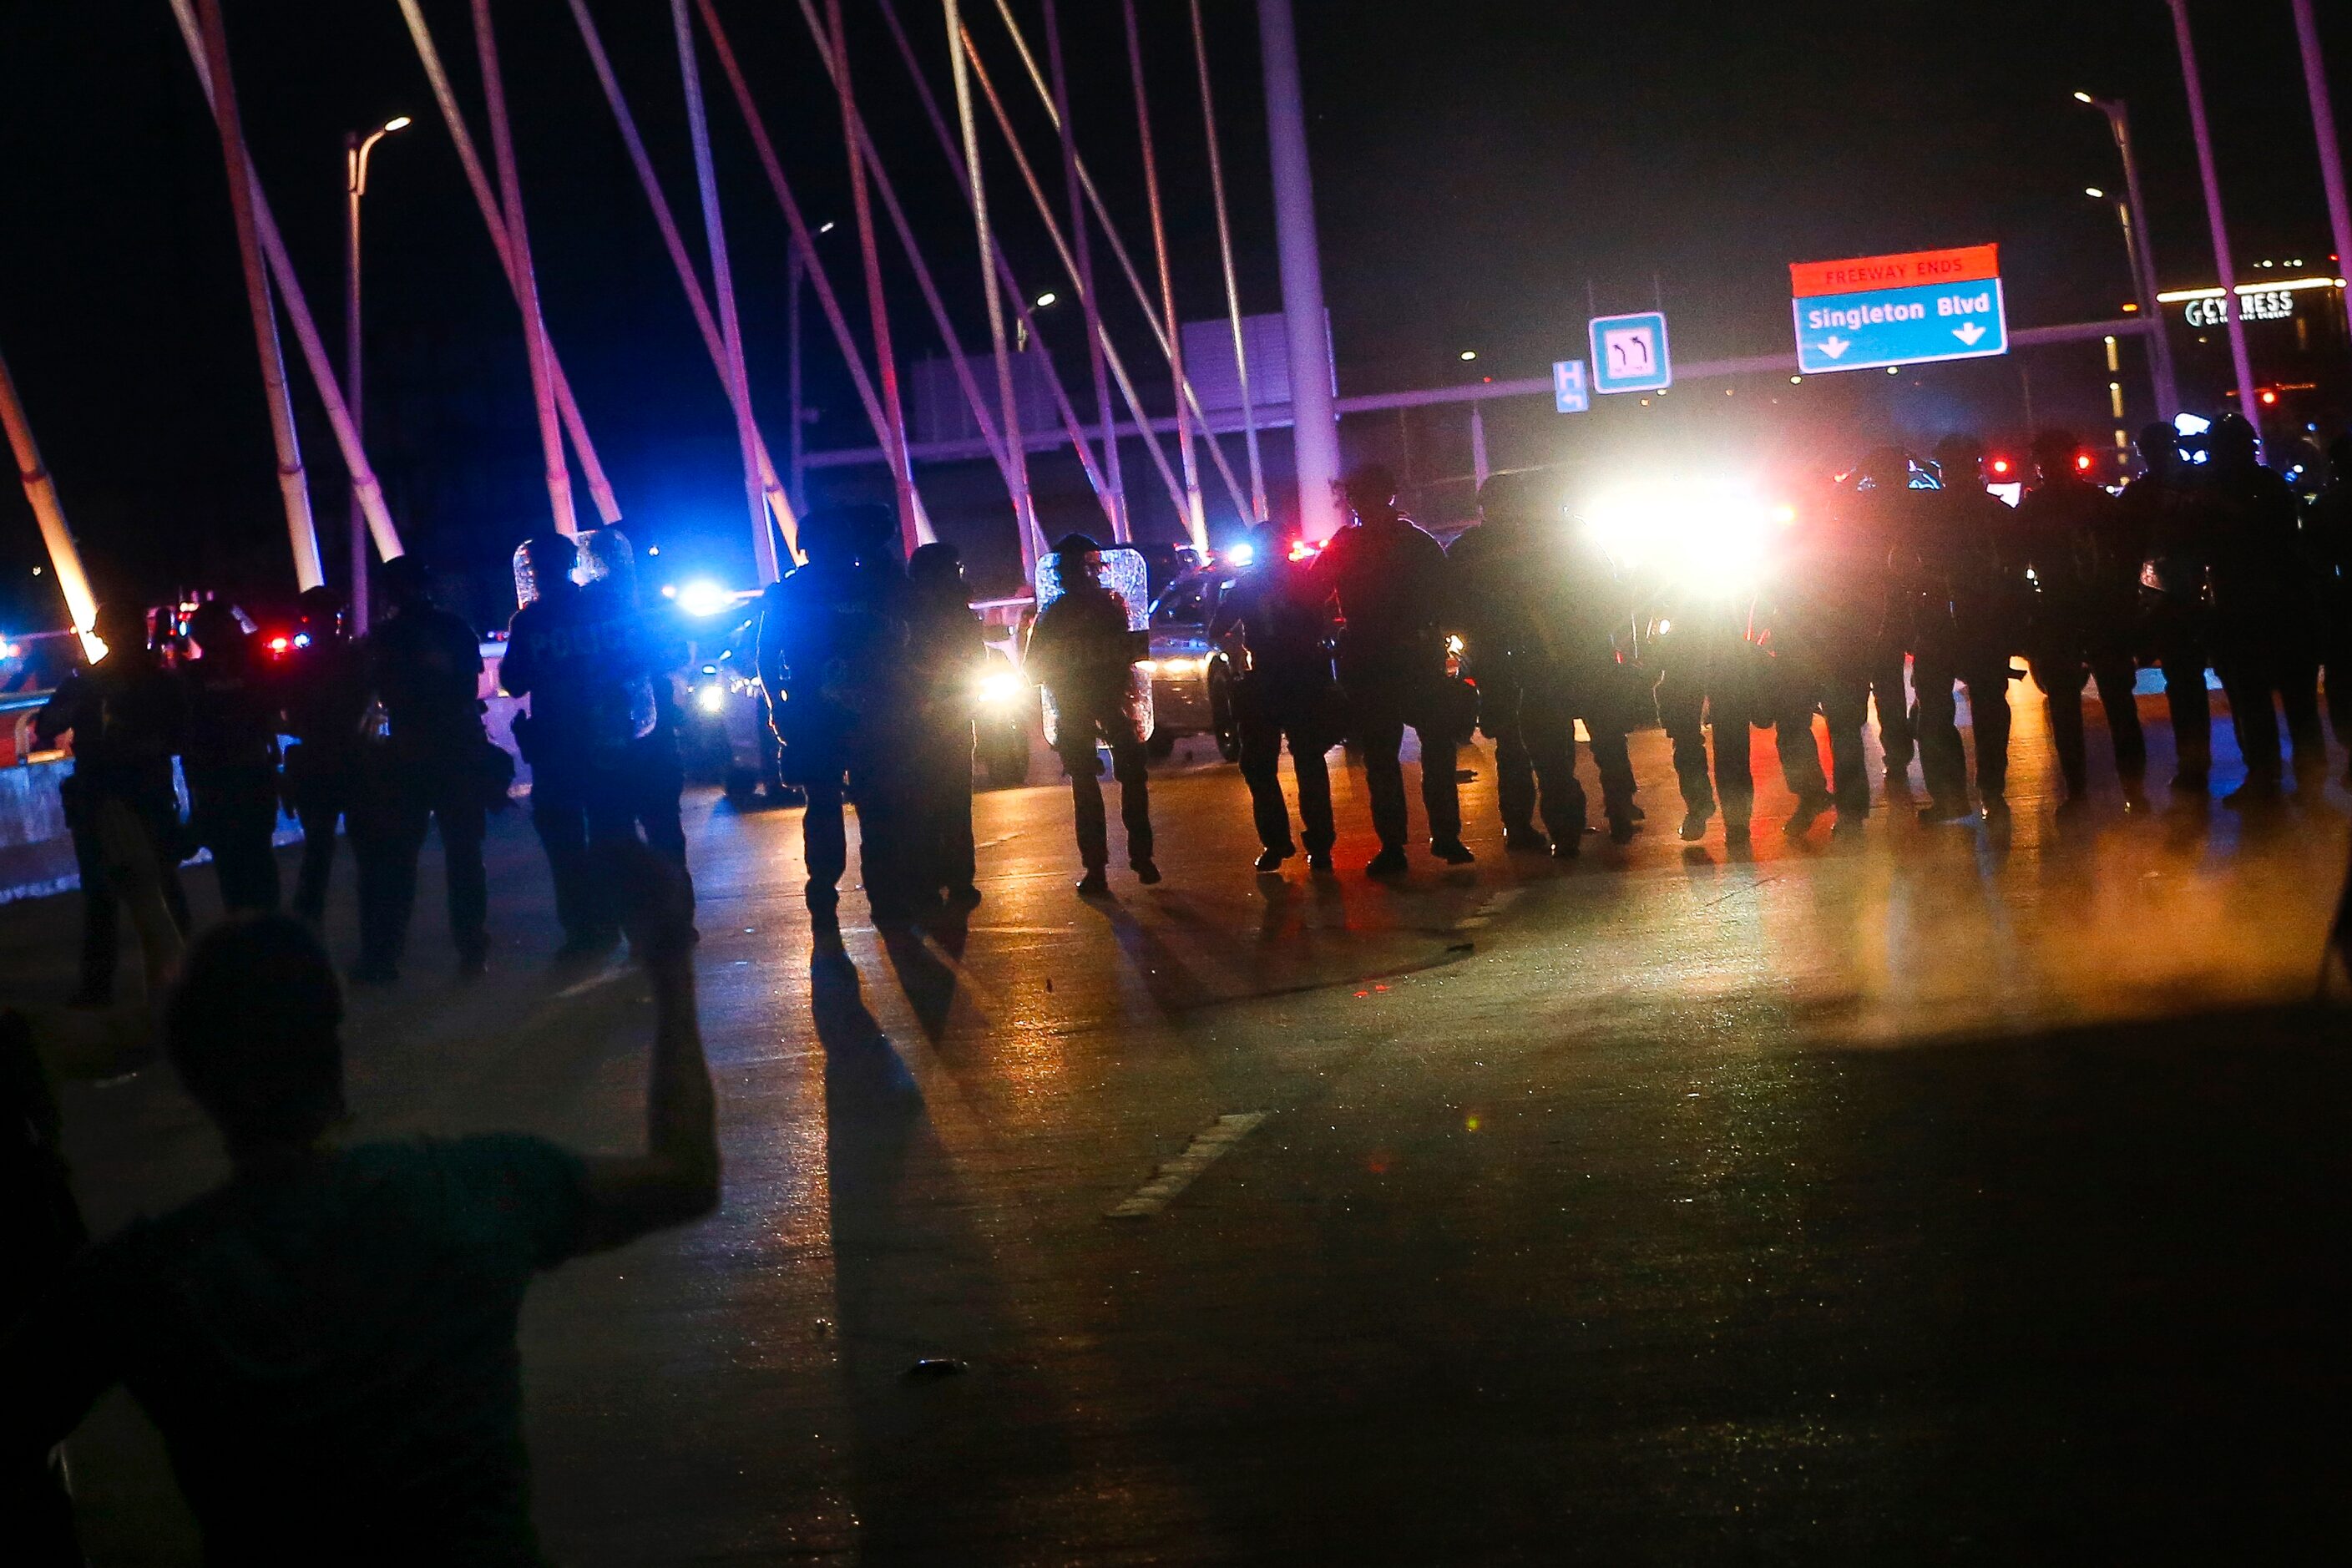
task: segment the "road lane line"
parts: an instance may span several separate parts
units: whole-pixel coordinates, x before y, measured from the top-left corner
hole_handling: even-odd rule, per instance
[[[1242,1139],[1267,1119],[1268,1111],[1222,1114],[1213,1125],[1195,1135],[1181,1156],[1161,1165],[1153,1179],[1106,1213],[1109,1218],[1140,1218],[1154,1215],[1192,1184],[1206,1168],[1225,1154]]]

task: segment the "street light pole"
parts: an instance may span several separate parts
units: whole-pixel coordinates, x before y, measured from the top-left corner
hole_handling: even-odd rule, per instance
[[[2222,289],[2224,324],[2231,353],[2242,413],[2261,437],[2259,406],[2242,317],[2242,301],[2238,294],[2202,89],[2185,0],[2169,0],[2210,230],[2219,282]]]
[[[346,134],[346,331],[345,398],[354,430],[363,430],[362,406],[361,216],[370,155],[377,141],[411,124],[409,116],[395,116],[372,132]],[[371,535],[355,486],[350,505],[351,605],[349,623],[354,637],[366,636],[369,617],[368,569]]]
[[[2160,312],[2158,283],[2126,102],[2120,100],[2102,99],[2078,90],[2075,100],[2096,107],[2106,119],[2120,158],[2126,181],[2126,200],[2118,205],[2140,314],[2147,324],[2147,338],[2152,384],[2159,416],[2169,423],[2181,409],[2167,325]]]

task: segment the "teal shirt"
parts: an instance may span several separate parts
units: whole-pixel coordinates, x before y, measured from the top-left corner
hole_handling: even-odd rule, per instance
[[[162,1218],[138,1221],[78,1259],[57,1290],[16,1325],[5,1348],[7,1450],[37,1452],[63,1436],[111,1383],[123,1383],[160,1426],[212,1562],[537,1563],[521,1421],[518,1314],[530,1277],[570,1258],[582,1245],[584,1173],[578,1156],[536,1137],[496,1135],[365,1145],[283,1173],[241,1178]]]

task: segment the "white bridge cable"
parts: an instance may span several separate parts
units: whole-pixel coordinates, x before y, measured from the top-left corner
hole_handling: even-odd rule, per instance
[[[1016,518],[1024,515],[1025,462],[1019,479],[984,395],[970,368],[931,271],[922,255],[892,181],[861,118],[858,127],[860,145],[877,191],[911,266],[935,325],[948,350],[951,369],[984,440],[1014,502]],[[831,45],[812,0],[801,0],[801,11],[829,79],[835,71]]]
[[[243,159],[252,218],[261,250],[295,330],[298,343],[317,386],[362,512],[380,554],[389,561],[404,549],[365,453],[347,404],[249,156]],[[308,535],[310,578],[303,580],[303,540],[296,538],[298,578],[307,589],[323,581],[323,567],[310,524],[309,500],[297,447],[290,474],[281,459],[279,481],[289,509],[289,531],[293,524],[293,505],[299,498],[302,531]],[[208,104],[220,115],[221,100],[192,0],[171,0],[173,11]],[[278,388],[284,388],[282,358],[277,358],[274,316],[270,321],[271,357],[278,360]],[[225,36],[221,41],[223,66],[226,61]],[[290,433],[290,402],[286,407]]]
[[[1079,300],[1085,322],[1090,375],[1102,429],[1113,432],[1116,419],[1103,351],[1102,331],[1092,258],[1092,247],[1074,155],[1075,137],[1062,140],[1066,205],[1069,214],[1070,232],[1080,275]],[[1073,123],[1067,96],[1067,79],[1055,0],[1042,0],[1044,23],[1056,110],[1065,124]],[[1104,448],[1108,479],[1114,503],[1113,533],[1123,543],[1130,538],[1118,442],[1115,436],[1106,436]]]
[[[961,35],[964,55],[1020,171],[1074,288],[1083,288],[1074,258],[1034,171],[1019,142],[968,28]],[[1150,427],[1132,380],[1107,331],[1100,334],[1108,364],[1143,435],[1146,445],[1181,516],[1185,508],[1182,488]],[[879,0],[887,16],[891,0]],[[909,66],[914,69],[914,59],[909,52]]]
[[[1227,300],[1251,484],[1252,521],[1265,522],[1268,511],[1255,410],[1252,399],[1248,359],[1234,262],[1232,233],[1201,0],[1190,0],[1190,16],[1205,133],[1207,161],[1217,222],[1223,275]],[[1061,89],[1057,67],[1055,86],[1058,99]]]
[[[1107,480],[1104,468],[1098,466],[1083,426],[1049,359],[1041,353],[1042,368],[1059,416],[1080,460],[1084,471],[1118,537],[1123,539],[1123,503],[1113,481]],[[947,160],[968,202],[971,197],[967,166],[909,41],[889,0],[879,0],[879,8],[910,74],[910,79]],[[1044,340],[1003,246],[992,238],[992,262],[1027,337],[1042,344]],[[1107,452],[1116,475],[1116,442]]]
[[[1163,318],[1171,322],[1177,320],[1157,161],[1143,68],[1140,34],[1134,0],[1122,0],[1128,54],[1150,223],[1160,283]],[[1168,339],[1166,344],[1173,384],[1179,454],[1186,492],[1185,526],[1195,549],[1206,553],[1208,540],[1191,421],[1187,416],[1186,385],[1180,334]],[[1074,145],[1075,137],[1061,137],[1066,147]],[[1244,504],[1238,493],[1234,498],[1237,510]]]
[[[841,0],[824,0],[833,54],[838,67],[834,75],[848,164],[852,215],[858,245],[881,399],[890,429],[885,442],[896,454],[892,476],[901,526],[902,544],[908,554],[932,537],[928,529],[919,525],[902,399],[877,241],[866,165],[858,145],[863,116],[857,107]]]
[[[802,210],[784,174],[765,124],[710,0],[697,0],[698,10],[743,118],[760,163],[791,230],[793,240],[878,443],[897,464],[908,461],[903,447],[893,443],[885,412],[847,323],[839,298],[824,268]],[[919,491],[913,492],[919,532],[927,540],[931,537],[928,518],[922,514]]]
[[[641,184],[645,192],[714,367],[724,384],[729,378],[727,348],[693,264],[614,74],[599,33],[583,0],[568,1]],[[797,556],[797,520],[755,420],[752,430],[758,475],[768,510],[783,536],[787,552]]]
[[[1030,506],[1025,476],[1025,455],[1018,439],[1019,417],[998,281],[989,258],[993,246],[981,153],[971,108],[970,84],[957,40],[962,33],[959,0],[942,0],[964,155],[969,172],[969,196],[974,220],[986,310],[1005,427],[1013,437],[1010,453],[1016,470],[1022,474],[1015,500],[1024,580],[1034,581],[1038,556],[1043,552],[1044,542],[1038,538],[1034,514]]]
[[[525,292],[516,269],[505,218],[416,0],[397,0],[438,108],[488,233],[492,247],[519,309],[525,309]],[[558,402],[558,411],[580,463],[601,521],[609,524],[619,522],[622,514],[551,339],[548,342],[547,364]]]
[[[698,197],[702,209],[724,353],[722,376],[736,426],[757,580],[764,588],[782,575],[767,504],[771,495],[763,479],[764,446],[757,432],[751,403],[741,332],[698,64],[693,25],[687,0],[671,0],[671,10]]]
[[[57,583],[66,603],[72,629],[79,634],[87,657],[95,662],[104,650],[92,633],[97,605],[55,485],[42,458],[27,415],[5,362],[0,356],[0,428],[4,428],[15,458],[20,480],[48,552]]]
[[[1189,410],[1191,420],[1206,431],[1208,423],[1194,389],[1181,371],[1181,352],[1176,337],[1177,324],[1156,310],[1136,264],[1118,233],[1094,179],[1073,144],[1069,156],[1110,247],[1132,289],[1163,355],[1169,358],[1182,402]],[[1006,0],[995,0],[1000,16],[1058,138],[1069,142],[1067,130],[1055,110],[1053,94]],[[1240,486],[1218,443],[1211,438],[1208,448],[1237,510],[1245,507]]]
[[[473,0],[473,26],[487,108],[487,117],[517,286],[520,292],[530,379],[554,527],[566,537],[577,534],[577,520],[568,460],[550,371],[550,343],[536,284],[489,1]]]

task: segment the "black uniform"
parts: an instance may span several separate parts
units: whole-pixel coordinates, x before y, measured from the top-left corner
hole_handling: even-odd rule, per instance
[[[1055,712],[1055,748],[1072,784],[1076,836],[1083,864],[1091,877],[1108,864],[1107,819],[1097,752],[1097,739],[1110,752],[1113,775],[1120,785],[1122,819],[1130,867],[1150,879],[1157,880],[1146,753],[1129,703],[1130,669],[1142,655],[1124,602],[1082,569],[1065,563],[1066,590],[1037,616],[1024,657],[1024,667],[1050,694]]]
[[[276,910],[279,901],[279,878],[273,843],[278,813],[278,746],[275,696],[268,675],[253,657],[247,637],[216,632],[201,657],[180,666],[187,721],[182,764],[190,796],[192,837],[212,854],[224,908],[231,912]]]
[[[1988,813],[2005,809],[2006,773],[2011,719],[2008,695],[2011,652],[2022,645],[2027,587],[2017,549],[2014,514],[1971,474],[1952,477],[1943,489],[1921,497],[1910,518],[1916,532],[1898,551],[1899,573],[1913,654],[1912,679],[1917,704],[1915,730],[1925,781],[1937,814],[1958,816],[1968,810],[1967,755],[1957,723],[1956,685],[1966,685],[1975,746],[1977,793]]]
[[[2316,579],[2317,642],[2326,674],[2325,691],[2326,709],[2338,744],[2352,746],[2352,450],[2340,454],[2331,483],[2308,505],[2305,521],[2305,538]]]
[[[1683,837],[1695,839],[1720,805],[1727,837],[1743,837],[1750,829],[1754,805],[1753,729],[1771,727],[1784,785],[1799,798],[1801,820],[1810,821],[1829,806],[1829,794],[1811,726],[1812,700],[1806,679],[1759,641],[1769,628],[1769,610],[1751,597],[1725,602],[1694,595],[1657,618],[1666,629],[1653,633],[1645,662],[1658,668],[1654,697],[1659,721],[1668,734],[1686,816]],[[1712,724],[1714,779],[1709,783],[1708,722]]]
[[[1263,850],[1278,859],[1298,852],[1279,778],[1279,759],[1286,741],[1292,757],[1306,853],[1318,868],[1326,867],[1336,837],[1327,752],[1341,737],[1339,695],[1332,670],[1330,588],[1318,581],[1307,561],[1296,561],[1268,530],[1251,563],[1225,587],[1210,630],[1215,639],[1239,629],[1245,652],[1232,689],[1241,773],[1250,791],[1254,820]]]
[[[478,969],[487,954],[487,881],[482,854],[486,824],[485,733],[478,689],[483,667],[476,631],[452,612],[421,600],[396,607],[362,645],[369,685],[384,710],[384,734],[363,746],[361,864],[361,974],[389,979],[404,952],[415,901],[418,858],[429,827],[437,825],[443,850],[449,924],[462,968]]]
[[[1385,857],[1402,855],[1409,821],[1399,754],[1404,728],[1415,730],[1422,753],[1421,791],[1433,848],[1447,858],[1465,858],[1454,759],[1465,728],[1447,689],[1445,637],[1454,607],[1446,556],[1435,540],[1402,515],[1376,513],[1334,535],[1314,561],[1314,579],[1335,594],[1343,623],[1338,649],[1338,670],[1352,736],[1361,750],[1374,824]]]
[[[972,782],[975,689],[987,663],[981,619],[971,608],[959,575],[911,584],[908,603],[908,659],[915,688],[915,800],[910,875],[925,896],[944,893],[962,902],[973,900],[976,869],[972,821]]]
[[[558,914],[570,952],[608,949],[619,937],[619,915],[611,893],[594,869],[591,847],[635,837],[626,777],[629,751],[636,739],[628,681],[635,631],[625,619],[597,612],[607,606],[563,577],[540,586],[538,598],[519,609],[511,621],[499,680],[509,695],[530,698],[530,711],[516,721],[517,742],[531,770],[531,818],[549,861]]]
[[[1791,547],[1792,572],[1771,606],[1768,641],[1776,655],[1775,676],[1796,683],[1780,713],[1783,725],[1802,716],[1810,746],[1810,710],[1817,701],[1827,729],[1831,755],[1830,792],[1841,829],[1850,831],[1867,816],[1872,803],[1864,742],[1873,695],[1881,696],[1882,737],[1886,715],[1897,705],[1885,683],[1885,648],[1901,641],[1885,629],[1891,605],[1888,542],[1915,531],[1906,520],[1918,507],[1918,497],[1897,480],[1847,491]],[[1784,764],[1794,736],[1784,733]]]
[[[2296,773],[2315,782],[2326,769],[2327,758],[2317,694],[2319,654],[2312,585],[2298,538],[2296,504],[2291,489],[2274,471],[2248,458],[2236,460],[2218,447],[2200,489],[2214,508],[2210,538],[2211,626],[2213,662],[2222,682],[2251,782],[2275,782],[2283,763],[2277,706],[2284,710]]]
[[[2129,521],[2108,493],[2092,482],[2064,473],[2045,479],[2025,496],[2016,513],[2020,541],[2038,586],[2028,639],[2028,663],[2045,700],[2052,734],[2070,800],[2086,793],[2086,754],[2082,699],[2086,672],[2096,686],[2114,746],[2117,772],[2127,794],[2137,794],[2145,777],[2146,748],[2134,695],[2136,623],[2142,549],[2129,535]]]
[[[184,931],[190,924],[189,909],[176,871],[184,848],[171,760],[183,744],[184,706],[181,687],[152,651],[137,645],[115,647],[97,664],[68,674],[35,720],[35,736],[46,745],[70,731],[75,768],[59,791],[80,874],[84,916],[79,999],[100,1003],[110,996],[119,952],[119,901],[107,879],[98,829],[99,810],[109,800],[123,802],[154,841],[166,905]]]
[[[284,756],[284,796],[303,827],[304,848],[292,905],[294,914],[315,924],[322,916],[335,848],[338,821],[350,816],[359,782],[362,751],[361,727],[369,701],[360,649],[344,637],[324,635],[292,655],[280,687],[287,731],[296,741]]]
[[[2210,763],[2211,708],[2207,679],[2210,603],[2208,578],[2212,510],[2209,500],[2183,471],[2147,472],[2128,482],[2119,499],[2123,536],[2138,542],[2149,574],[2143,577],[2138,646],[2156,658],[2161,668],[2181,787],[2203,787]]]
[[[877,546],[869,559],[817,556],[770,589],[760,625],[759,668],[783,752],[782,776],[804,791],[803,835],[807,906],[821,913],[834,910],[847,859],[845,804],[856,805],[859,823],[861,873],[876,918],[900,919],[913,902],[908,838],[912,782],[907,761],[905,576],[897,561]]]
[[[1590,736],[1613,837],[1622,842],[1633,835],[1634,785],[1626,742],[1625,685],[1614,643],[1615,629],[1631,621],[1612,566],[1599,550],[1569,531],[1499,514],[1460,537],[1448,552],[1462,620],[1478,680],[1481,722],[1496,742],[1497,793],[1507,838],[1530,839],[1537,803],[1556,855],[1578,855],[1588,816],[1587,795],[1576,775],[1576,724],[1580,719]]]

